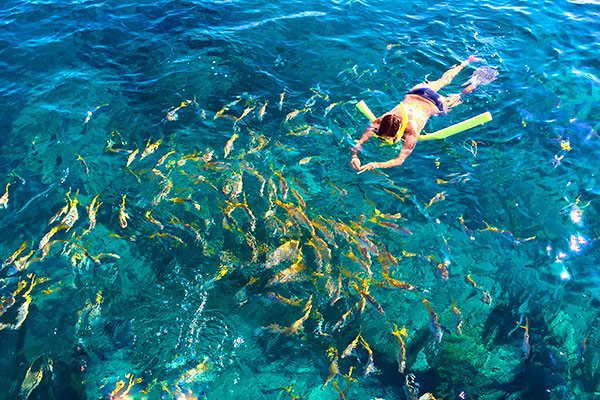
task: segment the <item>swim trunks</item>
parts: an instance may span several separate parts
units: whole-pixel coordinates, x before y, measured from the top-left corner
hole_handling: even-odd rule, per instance
[[[435,91],[429,88],[419,88],[411,90],[406,94],[412,94],[417,95],[433,103],[438,108],[440,112],[444,112],[444,107],[441,100],[441,96]]]

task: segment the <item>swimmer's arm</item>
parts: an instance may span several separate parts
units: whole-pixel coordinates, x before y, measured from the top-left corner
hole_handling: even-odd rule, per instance
[[[365,130],[362,135],[360,140],[358,140],[356,144],[352,147],[351,151],[353,156],[357,156],[363,145],[379,128],[381,122],[381,118],[378,118],[369,125]]]
[[[403,163],[413,150],[418,140],[418,136],[414,135],[410,135],[405,139],[403,147],[399,154],[397,158],[388,161],[382,162],[372,162],[361,166],[360,162],[357,157],[351,161],[351,165],[354,169],[358,170],[358,174],[375,169],[380,169],[389,168],[402,165]]]
[[[402,165],[406,159],[413,151],[417,143],[418,139],[418,135],[411,135],[406,138],[402,148],[400,152],[396,158],[388,161],[378,163],[378,168],[389,168]]]
[[[361,139],[357,141],[355,145],[351,149],[352,154],[350,164],[353,169],[360,171],[361,169],[361,162],[358,156],[358,154],[362,147],[362,144],[366,142],[379,128],[381,122],[381,118],[378,118],[369,125],[365,130],[362,135]]]

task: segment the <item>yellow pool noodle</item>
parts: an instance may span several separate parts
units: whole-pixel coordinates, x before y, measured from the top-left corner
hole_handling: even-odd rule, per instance
[[[490,121],[492,118],[491,112],[485,112],[474,117],[450,126],[429,134],[420,135],[419,138],[420,141],[432,140],[445,138],[472,128]],[[372,122],[377,118],[362,99],[356,105],[359,110]]]
[[[372,122],[377,118],[363,100],[360,100],[356,105],[357,108]]]
[[[476,116],[450,126],[429,134],[424,134],[419,137],[419,141],[431,140],[438,139],[442,139],[450,136],[464,131],[485,123],[491,121],[492,117],[491,112],[485,112]]]

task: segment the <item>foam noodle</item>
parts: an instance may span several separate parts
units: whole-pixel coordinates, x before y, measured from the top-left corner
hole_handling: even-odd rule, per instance
[[[429,134],[420,135],[419,140],[422,141],[438,139],[443,139],[450,136],[464,131],[485,123],[491,121],[492,117],[491,112],[486,112],[466,120],[450,126]],[[359,110],[372,122],[377,118],[362,99],[356,105]]]
[[[432,133],[419,136],[419,141],[439,139],[445,138],[472,128],[490,121],[492,117],[490,112],[486,112],[466,120],[442,129]]]
[[[363,100],[360,100],[356,105],[356,106],[372,123],[376,118],[376,117]]]

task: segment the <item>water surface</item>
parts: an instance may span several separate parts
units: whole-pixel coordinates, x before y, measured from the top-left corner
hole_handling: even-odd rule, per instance
[[[312,1],[183,1],[123,2],[119,1],[5,1],[0,7],[1,164],[9,196],[0,212],[2,266],[0,281],[3,398],[189,398],[414,399],[427,392],[444,399],[591,399],[600,392],[598,237],[598,151],[600,6],[597,1],[472,2]],[[493,116],[491,123],[445,140],[420,143],[403,167],[358,175],[349,166],[351,144],[367,124],[354,105],[363,98],[376,114],[392,108],[414,84],[435,78],[473,53],[500,72],[497,80],[476,90],[448,115],[433,118],[426,127],[428,133],[489,110]],[[362,156],[364,162],[393,158],[399,150],[368,142]],[[457,93],[477,65],[468,66],[441,94]],[[98,205],[95,227],[87,214]]]

